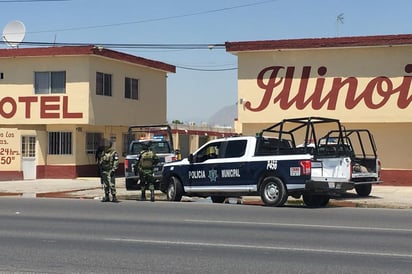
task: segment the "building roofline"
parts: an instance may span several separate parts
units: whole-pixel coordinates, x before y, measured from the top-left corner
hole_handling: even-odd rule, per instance
[[[292,49],[317,49],[322,48],[357,47],[380,46],[405,45],[412,45],[412,34],[400,34],[398,35],[389,35],[367,36],[340,37],[330,38],[314,38],[294,39],[274,40],[252,41],[230,42],[225,42],[226,52],[232,52],[260,51],[269,50]]]
[[[165,63],[132,55],[108,49],[93,45],[87,45],[85,46],[61,46],[49,47],[27,48],[18,48],[0,49],[0,58],[9,57],[34,57],[57,56],[68,56],[93,55],[100,56],[117,60],[121,61],[128,62],[138,65],[160,70],[167,72],[176,73],[176,67],[172,65]]]

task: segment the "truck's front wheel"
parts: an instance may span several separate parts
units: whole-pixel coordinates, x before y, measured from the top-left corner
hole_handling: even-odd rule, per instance
[[[283,206],[284,204],[287,200],[288,196],[286,188],[282,181],[279,178],[275,177],[268,177],[263,180],[263,181],[260,188],[260,195],[262,200],[265,205],[270,206],[277,206],[275,207]]]
[[[169,184],[167,190],[167,200],[172,201],[180,201],[182,197],[183,193],[183,190],[182,185],[180,181],[177,177],[172,176],[169,181]]]

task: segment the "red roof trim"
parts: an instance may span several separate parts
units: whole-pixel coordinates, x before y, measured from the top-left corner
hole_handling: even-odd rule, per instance
[[[352,47],[375,46],[405,45],[412,45],[412,34],[403,34],[401,35],[391,35],[369,36],[346,37],[328,38],[313,38],[297,39],[277,40],[255,41],[233,42],[226,42],[225,44],[227,52],[256,51],[267,50],[290,49],[332,48],[341,47]]]
[[[175,73],[177,68],[175,66],[158,61],[147,59],[124,53],[103,48],[92,45],[87,46],[66,46],[52,47],[30,48],[22,48],[4,49],[0,49],[0,57],[28,57],[51,56],[58,56],[81,55],[97,55],[109,58],[132,63],[139,65],[161,70],[168,72]]]

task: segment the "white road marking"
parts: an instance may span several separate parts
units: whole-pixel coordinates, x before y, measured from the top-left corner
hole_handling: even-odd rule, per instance
[[[373,227],[366,227],[344,226],[322,225],[311,224],[287,223],[274,223],[256,222],[234,221],[209,220],[207,220],[185,219],[184,222],[200,223],[233,224],[253,225],[255,226],[262,225],[260,226],[294,227],[303,227],[316,228],[335,229],[358,230],[380,231],[393,232],[412,232],[412,229],[395,228]]]
[[[377,252],[373,252],[350,250],[343,250],[321,249],[298,247],[286,247],[268,246],[241,244],[216,243],[200,242],[177,241],[159,240],[141,239],[119,238],[107,238],[104,240],[111,241],[134,243],[140,243],[153,244],[166,245],[187,246],[223,248],[233,248],[262,250],[281,251],[305,252],[314,253],[334,254],[345,255],[355,255],[370,256],[389,257],[412,258],[412,254],[395,253]]]

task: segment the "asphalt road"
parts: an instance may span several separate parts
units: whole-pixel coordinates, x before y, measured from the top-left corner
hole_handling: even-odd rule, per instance
[[[326,208],[314,209],[290,206],[279,208],[226,204],[123,201],[119,203],[102,203],[96,200],[52,199],[26,199],[0,198],[0,273],[7,273],[409,273],[412,266],[412,210],[350,208]]]

